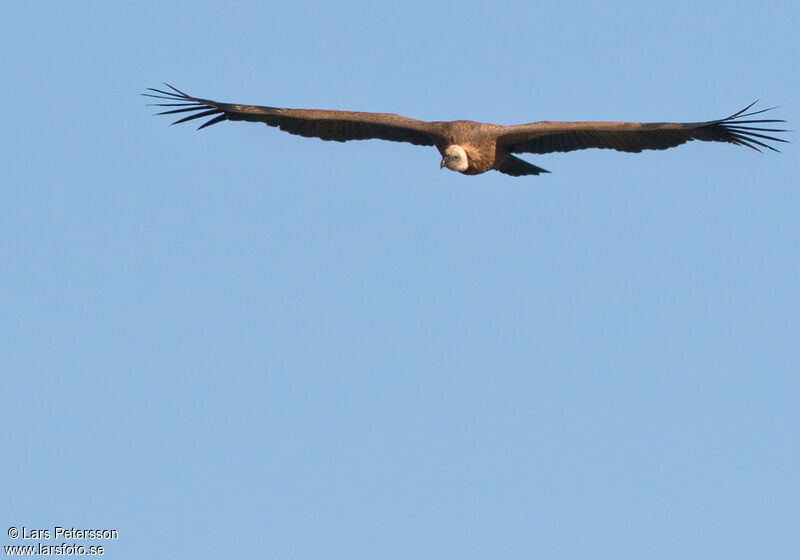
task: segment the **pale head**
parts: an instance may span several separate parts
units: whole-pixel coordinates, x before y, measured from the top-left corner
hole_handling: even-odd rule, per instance
[[[451,170],[461,172],[468,170],[469,164],[467,154],[465,150],[460,146],[455,144],[447,147],[444,153],[440,166],[440,168],[446,167]]]

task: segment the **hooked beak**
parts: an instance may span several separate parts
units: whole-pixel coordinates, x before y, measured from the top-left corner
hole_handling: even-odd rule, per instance
[[[445,159],[443,158],[440,163],[440,169],[444,168],[445,166]]]

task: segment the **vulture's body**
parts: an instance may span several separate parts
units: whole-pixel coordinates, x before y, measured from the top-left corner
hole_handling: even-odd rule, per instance
[[[143,95],[171,101],[155,105],[176,108],[166,110],[158,114],[190,113],[173,124],[209,117],[200,129],[225,120],[261,122],[293,134],[335,141],[378,139],[436,147],[442,155],[441,166],[468,175],[476,175],[493,169],[512,176],[535,175],[548,172],[515,156],[520,153],[542,154],[592,148],[606,148],[629,152],[668,149],[692,140],[726,142],[756,149],[763,148],[778,151],[767,142],[785,142],[785,140],[764,133],[787,132],[771,124],[785,121],[777,119],[747,118],[763,113],[768,109],[747,113],[753,104],[729,117],[711,121],[688,123],[586,122],[557,122],[545,121],[509,126],[463,120],[455,121],[422,121],[395,114],[305,109],[292,109],[222,103],[190,96],[168,85],[173,92],[149,88],[153,93]]]

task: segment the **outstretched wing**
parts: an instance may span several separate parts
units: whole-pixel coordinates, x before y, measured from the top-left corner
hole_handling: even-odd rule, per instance
[[[148,88],[151,92],[142,95],[168,101],[152,104],[161,107],[176,107],[156,114],[171,115],[189,114],[171,124],[177,124],[200,118],[211,117],[197,129],[200,129],[226,120],[237,121],[262,122],[293,134],[341,142],[351,140],[378,139],[431,146],[439,139],[435,126],[431,123],[395,114],[305,109],[293,109],[222,103],[190,96],[166,83],[172,91]]]
[[[767,142],[787,142],[783,139],[763,133],[779,133],[788,131],[781,128],[773,128],[773,124],[786,122],[778,119],[748,118],[771,110],[767,109],[747,113],[754,103],[726,118],[707,122],[685,123],[588,122],[552,122],[546,121],[506,127],[498,136],[498,144],[506,146],[512,153],[532,153],[539,154],[570,151],[591,148],[604,148],[627,152],[640,152],[645,149],[662,150],[680,145],[691,140],[726,142],[749,147],[758,151],[762,148],[778,151]]]

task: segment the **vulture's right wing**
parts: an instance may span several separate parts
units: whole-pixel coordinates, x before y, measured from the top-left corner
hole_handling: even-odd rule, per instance
[[[172,123],[176,124],[200,118],[211,117],[199,129],[227,120],[236,121],[262,122],[290,133],[302,136],[337,141],[376,139],[411,143],[417,145],[433,146],[439,141],[438,130],[435,124],[395,114],[307,109],[292,109],[222,103],[190,96],[167,84],[173,92],[149,88],[153,92],[142,95],[169,101],[169,103],[155,103],[156,107],[177,107],[157,114],[190,114]]]

